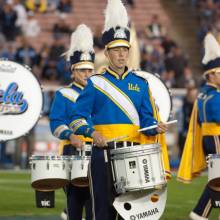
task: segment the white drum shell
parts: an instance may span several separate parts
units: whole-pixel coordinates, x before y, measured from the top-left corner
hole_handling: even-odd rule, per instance
[[[86,145],[82,151],[80,151],[80,155],[71,156],[70,164],[71,170],[71,175],[70,180],[71,178],[71,183],[76,186],[83,186],[81,187],[87,186],[89,185],[88,174],[88,169],[89,163],[91,159],[91,145]],[[87,155],[89,156],[86,156]]]
[[[220,166],[220,155],[219,155],[211,154],[213,155],[209,155],[208,166],[208,182],[209,182],[208,184],[211,188],[215,190],[220,191],[220,174],[219,170]]]
[[[72,156],[71,160],[71,164],[72,168],[71,171],[71,181],[75,179],[82,178],[87,178],[88,172],[88,166],[90,161],[90,157],[82,157]]]
[[[69,181],[70,177],[69,159],[65,155],[65,157],[60,156],[58,157],[52,158],[45,156],[45,158],[41,157],[37,158],[32,157],[30,162],[31,164],[31,182],[33,187],[39,189],[44,190],[48,190],[49,188],[54,190],[55,189],[64,187]],[[55,180],[61,182],[61,186],[57,186],[55,182]],[[41,184],[39,186],[35,186],[39,184],[37,183]]]
[[[166,184],[165,173],[162,160],[161,155],[160,145],[156,144],[151,145],[141,145],[113,150],[111,151],[112,157],[113,172],[116,183],[125,182],[124,189],[126,191],[134,191],[142,189],[147,189],[156,188],[156,186]],[[116,187],[116,191],[121,194],[121,189]]]

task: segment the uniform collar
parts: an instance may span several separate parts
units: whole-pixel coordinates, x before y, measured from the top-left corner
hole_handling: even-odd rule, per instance
[[[84,88],[83,86],[75,82],[73,82],[72,85],[72,87],[75,87],[81,90],[85,89]]]
[[[109,67],[106,68],[106,71],[117,79],[123,79],[128,75],[129,71],[127,66],[125,67],[125,71],[120,77],[119,74],[114,71]]]
[[[218,88],[215,84],[211,83],[206,83],[206,85],[210,87],[214,87],[215,89],[219,89]]]

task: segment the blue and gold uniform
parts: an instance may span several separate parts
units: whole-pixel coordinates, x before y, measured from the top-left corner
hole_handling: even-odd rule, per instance
[[[59,151],[60,154],[68,154],[63,151],[65,150],[64,146],[70,144],[69,139],[71,134],[73,134],[73,131],[68,127],[70,114],[70,110],[74,108],[76,100],[83,89],[83,87],[75,82],[74,82],[69,85],[70,86],[64,87],[62,88],[57,91],[56,91],[55,95],[51,109],[49,119],[50,117],[50,125],[52,133],[54,136],[63,141],[61,141]]]
[[[154,112],[152,100],[148,85],[148,83],[142,78],[127,70],[121,77],[109,68],[101,75],[97,75],[90,77],[87,85],[77,100],[72,116],[72,121],[70,125],[75,133],[76,134],[83,135],[90,137],[94,130],[98,131],[108,140],[120,136],[128,135],[128,138],[123,139],[130,142],[147,143],[155,142],[155,136],[147,138],[145,135],[155,135],[157,134],[156,130],[147,131],[142,134],[137,132],[137,129],[156,124],[158,123],[154,116]],[[93,201],[94,219],[98,219],[113,220],[115,214],[111,205],[113,195],[111,195],[112,189],[111,183],[109,183],[108,166],[108,160],[103,149],[93,146],[92,150],[91,167],[91,174],[90,178],[92,197]],[[94,126],[92,128],[85,119],[90,115]]]
[[[153,110],[150,95],[148,84],[145,80],[136,75],[131,71],[127,71],[119,78],[118,74],[109,68],[107,68],[104,74],[91,76],[85,89],[81,94],[76,104],[76,111],[73,111],[73,116],[70,125],[75,133],[89,137],[94,130],[99,131],[104,135],[106,139],[111,139],[115,137],[127,135],[126,141],[141,142],[140,135],[137,131],[140,128],[152,125],[157,124],[157,120],[153,116]],[[86,119],[90,115],[91,115],[93,127],[87,124]],[[145,134],[150,135],[155,135],[157,130],[153,130],[145,131]]]
[[[220,113],[219,109],[220,103],[220,97],[219,82],[215,82],[214,77],[220,77],[218,76],[220,69],[220,58],[218,56],[207,59],[202,58],[209,61],[204,63],[206,83],[201,89],[197,99],[194,105],[190,121],[189,128],[180,165],[178,173],[178,180],[185,182],[190,182],[193,178],[198,176],[206,167],[206,157],[209,154],[220,154]],[[202,195],[193,211],[190,214],[190,218],[194,220],[208,220],[208,216],[219,193],[216,192],[207,185],[204,190]],[[205,39],[205,48],[208,55],[213,54],[220,54],[220,47],[212,35],[208,34]],[[215,51],[211,53],[210,51]]]
[[[53,102],[50,114],[50,125],[53,135],[61,140],[59,150],[60,154],[65,155],[71,155],[75,154],[76,148],[70,144],[69,138],[73,131],[68,127],[70,114],[71,110],[74,108],[76,100],[83,89],[83,87],[75,82],[67,87],[62,88],[57,91]],[[91,203],[89,187],[79,187],[71,185],[66,188],[69,220],[73,220],[77,219],[82,220],[82,212],[84,205],[86,208],[86,220],[92,220]]]
[[[51,110],[50,117],[50,125],[53,135],[61,140],[60,145],[60,154],[65,155],[78,155],[76,148],[72,144],[78,141],[81,145],[81,141],[75,139],[80,138],[85,142],[88,141],[82,137],[78,137],[70,136],[74,133],[69,127],[70,119],[72,111],[74,111],[75,107],[75,103],[78,97],[83,90],[87,82],[87,78],[93,73],[94,69],[94,63],[95,55],[93,47],[93,38],[91,30],[85,25],[83,24],[78,26],[75,32],[71,36],[71,42],[69,50],[65,54],[68,62],[70,62],[70,67],[72,74],[71,76],[74,78],[73,82],[70,86],[59,89],[56,93]],[[91,220],[92,218],[91,199],[90,194],[89,187],[81,187],[69,184],[66,188],[68,215],[68,220],[82,220],[83,209],[84,205],[86,209],[86,220]],[[87,123],[90,123],[89,118]]]

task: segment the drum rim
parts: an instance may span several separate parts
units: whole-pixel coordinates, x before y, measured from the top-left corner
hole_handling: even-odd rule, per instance
[[[161,155],[161,151],[158,151],[152,152],[152,154],[148,152],[142,152],[144,151],[140,152],[140,154],[136,152],[129,153],[123,154],[116,154],[111,156],[111,159],[114,160],[120,160],[130,158],[136,158],[142,156],[151,155],[156,153],[156,154],[160,153],[158,154]]]
[[[134,191],[148,189],[153,189],[156,187],[154,186],[162,185],[166,185],[167,183],[166,178],[164,182],[161,182],[156,184],[152,187],[153,186],[145,187],[138,187],[140,188],[136,187],[126,187],[125,185],[125,190],[128,191]]]
[[[220,158],[220,154],[209,154],[208,157],[210,159]]]
[[[71,156],[65,155],[32,155],[30,158],[30,160],[69,160]]]
[[[139,151],[149,151],[153,149],[155,150],[160,149],[161,149],[161,145],[157,143],[152,144],[138,145],[127,147],[125,147],[113,149],[110,150],[111,155],[123,154],[127,153],[131,153]],[[143,149],[143,146],[151,146],[151,148],[145,149]]]
[[[70,158],[71,161],[78,160],[82,160],[82,159],[86,160],[90,160],[91,158],[91,156],[85,156],[75,155],[71,155]]]

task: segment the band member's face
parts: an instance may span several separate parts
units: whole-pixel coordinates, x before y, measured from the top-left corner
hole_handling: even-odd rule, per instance
[[[215,73],[214,74],[214,78],[213,79],[216,85],[220,88],[220,71],[219,71]]]
[[[109,61],[116,67],[120,69],[125,67],[127,64],[128,59],[129,55],[129,49],[126,47],[115,47],[117,48],[112,48],[107,50],[106,53],[107,51],[107,56],[110,60]]]
[[[87,84],[87,80],[91,75],[92,77],[93,71],[93,69],[75,69],[73,75],[74,73],[74,81],[79,84],[83,86],[86,86]]]

